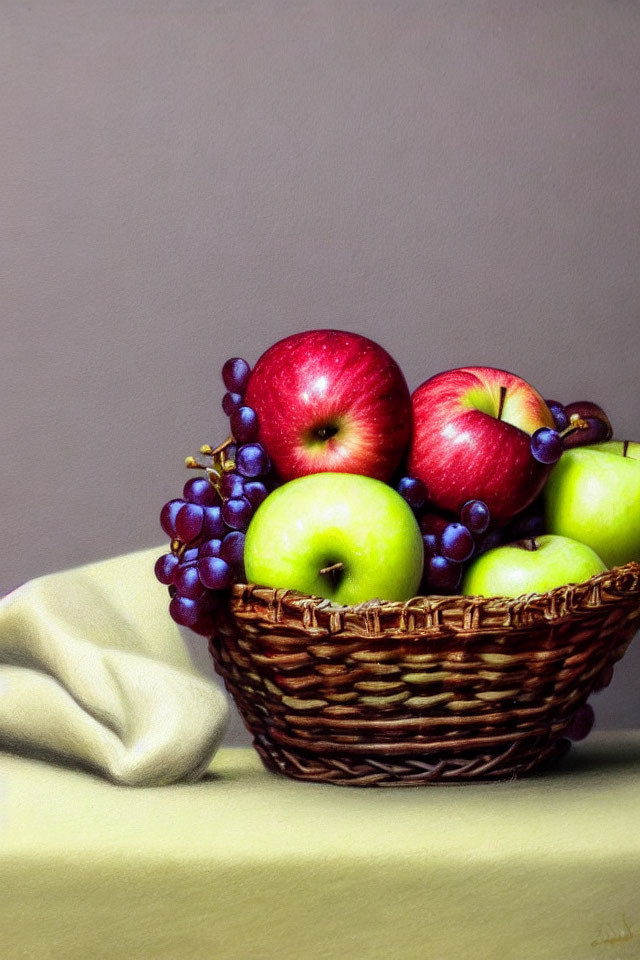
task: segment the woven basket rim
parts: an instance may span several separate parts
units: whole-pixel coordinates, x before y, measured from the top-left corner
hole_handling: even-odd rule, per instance
[[[293,590],[238,583],[231,588],[232,607],[239,611],[245,604],[283,611],[290,610],[296,619],[303,613],[308,617],[320,614],[323,619],[337,617],[341,620],[361,620],[403,618],[416,614],[421,616],[435,614],[438,622],[447,621],[454,628],[456,622],[467,629],[473,624],[477,629],[483,621],[513,626],[539,621],[562,620],[576,613],[627,597],[637,596],[640,602],[640,562],[631,561],[626,564],[611,568],[580,583],[564,585],[542,594],[533,593],[514,598],[455,595],[416,596],[404,601],[390,601],[372,600],[356,605],[341,605],[327,599],[307,595]]]
[[[237,584],[221,608],[220,631],[208,641],[216,668],[233,697],[266,767],[304,781],[363,786],[397,786],[512,778],[534,772],[565,752],[571,721],[604,676],[623,655],[640,623],[640,562],[630,562],[577,584],[519,598],[416,597],[404,602],[372,602],[348,607],[288,590]]]

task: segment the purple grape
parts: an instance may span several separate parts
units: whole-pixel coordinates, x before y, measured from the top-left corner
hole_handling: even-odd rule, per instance
[[[420,528],[423,534],[434,534],[439,538],[443,531],[450,521],[444,517],[438,514],[429,512],[430,513],[423,513],[419,519]]]
[[[424,547],[424,553],[426,558],[431,557],[437,554],[439,549],[439,539],[437,535],[433,533],[423,534],[422,538]]]
[[[483,534],[487,529],[491,519],[489,508],[482,500],[474,499],[466,502],[460,510],[460,521],[474,534]]]
[[[250,366],[244,359],[238,358],[231,358],[224,363],[222,370],[222,377],[224,384],[228,391],[237,393],[244,394],[248,383],[250,372]]]
[[[592,443],[598,443],[606,441],[610,439],[612,434],[609,425],[596,417],[586,417],[587,429],[581,432],[584,438],[584,445]]]
[[[230,424],[231,432],[236,441],[240,443],[246,443],[254,439],[257,434],[258,428],[258,418],[256,413],[250,406],[242,406],[230,416]]]
[[[609,440],[613,435],[612,425],[606,413],[599,405],[589,401],[578,401],[566,405],[566,412],[569,418],[569,426],[577,428],[567,432],[563,438],[565,448],[594,444]]]
[[[226,561],[219,557],[211,556],[206,556],[199,561],[198,568],[199,575],[202,582],[207,588],[214,590],[221,590],[229,588],[234,582],[233,572],[231,567]]]
[[[207,540],[217,538],[222,538],[226,532],[226,527],[222,515],[220,506],[204,507],[204,519],[202,529],[202,537]]]
[[[242,406],[243,400],[242,394],[234,392],[227,392],[224,396],[222,402],[222,408],[225,414],[229,417],[240,407]]]
[[[469,559],[474,551],[474,539],[469,529],[461,523],[454,522],[447,525],[441,534],[440,543],[440,549],[443,557],[451,561],[458,563],[462,563]]]
[[[530,443],[532,456],[541,463],[546,464],[552,464],[557,462],[560,458],[564,449],[562,440],[557,430],[547,427],[541,427],[532,434]]]
[[[610,438],[610,433],[607,424],[595,417],[583,417],[581,423],[585,425],[566,435],[563,439],[563,448],[570,448],[600,443]]]
[[[199,558],[211,557],[215,557],[219,556],[222,543],[222,540],[217,538],[205,541],[199,548]]]
[[[253,514],[253,508],[249,500],[244,497],[227,499],[223,504],[222,509],[222,517],[229,528],[236,530],[243,531],[247,529]]]
[[[546,400],[545,402],[550,411],[554,421],[555,427],[558,432],[561,432],[569,426],[569,417],[565,408],[561,403],[553,400]]]
[[[160,524],[164,532],[172,539],[177,538],[177,532],[175,526],[175,522],[177,514],[186,503],[181,499],[173,499],[164,505],[160,514]]]
[[[427,491],[425,486],[420,479],[406,476],[400,479],[397,489],[400,494],[405,500],[414,510],[418,510],[423,507],[427,499]]]
[[[216,634],[218,627],[218,623],[216,617],[216,613],[217,605],[211,602],[212,594],[208,594],[208,608],[200,613],[195,623],[190,626],[191,630],[205,637],[211,637]]]
[[[169,613],[176,623],[183,626],[190,627],[194,625],[206,610],[205,597],[196,600],[185,597],[177,592],[172,598],[169,604]]]
[[[508,527],[508,534],[509,540],[514,541],[535,538],[545,533],[545,523],[543,514],[541,509],[530,509],[530,508],[515,516]]]
[[[177,536],[185,543],[189,543],[198,537],[202,530],[205,513],[205,507],[186,502],[178,512],[176,516],[175,525]],[[209,510],[216,509],[210,506]]]
[[[183,494],[184,499],[191,503],[203,506],[211,506],[218,503],[218,496],[214,488],[206,477],[193,477],[186,482],[184,487]]]
[[[268,494],[268,490],[264,483],[257,481],[249,481],[244,484],[244,495],[250,502],[255,510],[264,500]]]
[[[236,498],[244,496],[244,488],[245,480],[241,475],[233,471],[223,473],[220,483],[220,490],[224,499]]]
[[[189,563],[198,560],[199,549],[197,547],[193,547],[188,549],[183,552],[181,560],[182,563]]]
[[[172,554],[166,554],[159,557],[155,564],[154,569],[155,575],[159,582],[165,585],[169,585],[173,583],[176,570],[179,564],[178,557]]]
[[[179,595],[195,600],[203,595],[205,589],[200,578],[197,565],[185,565],[181,564],[174,581],[176,587]]]
[[[503,528],[495,527],[486,531],[485,534],[481,535],[476,542],[476,555],[481,555],[498,546],[502,545],[505,541],[505,532]]]
[[[267,474],[270,468],[270,461],[263,447],[259,444],[248,444],[238,448],[236,459],[236,468],[239,473],[248,478],[256,478]]]
[[[579,741],[585,739],[590,733],[595,721],[595,714],[591,705],[587,703],[582,706],[576,711],[564,733],[567,738],[573,741]]]
[[[426,574],[426,578],[427,584],[430,589],[450,591],[454,590],[459,586],[462,575],[462,568],[459,563],[453,562],[443,556],[438,555],[430,558],[427,565]]]
[[[227,534],[222,542],[220,550],[220,555],[227,563],[236,568],[242,566],[244,561],[244,556],[245,534],[239,531],[234,531]]]

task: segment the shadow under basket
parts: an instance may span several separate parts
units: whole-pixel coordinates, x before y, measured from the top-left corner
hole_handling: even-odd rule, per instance
[[[624,653],[640,623],[640,563],[629,563],[581,583],[522,598],[422,597],[404,603],[372,602],[349,608],[289,591],[239,584],[233,588],[210,647],[217,671],[221,675],[267,768],[301,780],[355,786],[393,786],[514,779],[538,771],[565,754],[571,742],[565,737],[572,718]]]

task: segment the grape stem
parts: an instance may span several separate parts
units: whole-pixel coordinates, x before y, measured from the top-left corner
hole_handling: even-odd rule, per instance
[[[193,456],[185,457],[185,465],[187,469],[197,469],[205,471],[209,482],[221,497],[220,482],[224,473],[235,470],[235,461],[226,458],[225,452],[229,446],[235,442],[233,436],[229,435],[226,440],[215,448],[208,444],[203,444],[200,448],[200,454],[209,457],[212,462],[210,466],[201,463]]]
[[[560,438],[562,439],[575,433],[582,430],[588,429],[589,425],[579,414],[573,414],[570,419],[570,424],[565,430],[559,433]]]
[[[214,456],[222,452],[230,445],[234,443],[234,439],[232,435],[229,435],[225,441],[212,450],[209,455]]]

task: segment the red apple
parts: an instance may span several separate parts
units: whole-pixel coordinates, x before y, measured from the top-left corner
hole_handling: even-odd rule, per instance
[[[542,489],[551,468],[533,459],[530,449],[530,435],[542,426],[555,427],[552,415],[540,394],[527,382],[506,371],[484,367],[468,367],[443,372],[426,381],[413,394],[413,436],[408,459],[408,472],[426,485],[430,502],[440,508],[457,513],[468,499],[481,499],[487,504],[495,521],[504,522],[532,502]]]
[[[397,468],[408,444],[411,420],[411,399],[405,379],[398,365],[380,345],[360,335],[336,330],[314,330],[293,335],[276,343],[261,356],[251,373],[245,400],[258,414],[258,440],[264,446],[281,478],[287,480],[318,472],[338,472],[360,474],[387,482]]]

